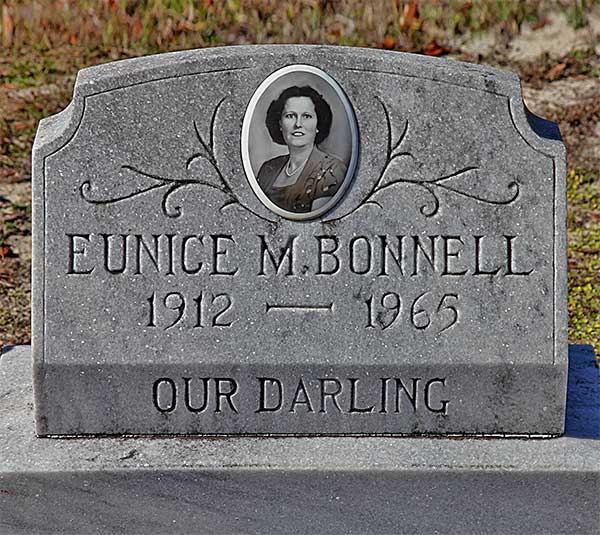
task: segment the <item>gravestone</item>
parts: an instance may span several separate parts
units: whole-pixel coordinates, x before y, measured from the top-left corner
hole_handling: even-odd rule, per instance
[[[39,435],[192,434],[364,434],[557,435],[563,433],[567,371],[565,151],[556,125],[532,115],[523,105],[517,76],[485,67],[379,51],[322,47],[282,46],[214,49],[127,60],[80,71],[70,107],[40,124],[33,152],[34,209],[33,344],[37,431]]]
[[[595,501],[600,491],[600,376],[592,347],[566,345],[565,156],[557,128],[524,109],[516,76],[498,70],[441,60],[379,51],[330,47],[276,46],[189,51],[115,63],[80,71],[70,107],[40,124],[33,153],[34,205],[33,346],[13,348],[0,356],[0,532],[5,533],[283,533],[287,534],[494,533],[595,533],[600,526]],[[384,435],[517,435],[513,438],[377,436]],[[263,435],[189,438],[156,434]]]

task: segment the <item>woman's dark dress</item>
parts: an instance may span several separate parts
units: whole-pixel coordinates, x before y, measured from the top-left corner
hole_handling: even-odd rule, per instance
[[[297,181],[289,186],[279,187],[272,186],[289,160],[289,155],[280,156],[267,161],[261,167],[258,174],[258,182],[261,188],[270,200],[279,207],[287,211],[297,213],[304,213],[312,211],[312,204],[315,199],[322,197],[331,197],[338,191],[344,179],[346,172],[346,166],[341,160],[322,151],[315,147]]]

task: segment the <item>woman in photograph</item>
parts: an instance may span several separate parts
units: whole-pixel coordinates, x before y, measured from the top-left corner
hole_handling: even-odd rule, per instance
[[[287,145],[288,153],[265,162],[260,168],[257,179],[262,190],[274,204],[287,211],[297,213],[311,212],[326,204],[337,191],[344,180],[347,168],[340,159],[319,149],[318,145],[326,139],[330,132],[332,121],[331,108],[319,93],[307,85],[302,87],[293,86],[284,90],[278,98],[269,105],[266,117],[266,125],[273,142],[282,145]]]

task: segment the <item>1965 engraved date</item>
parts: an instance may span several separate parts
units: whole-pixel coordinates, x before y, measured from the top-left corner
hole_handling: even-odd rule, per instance
[[[365,302],[368,311],[366,329],[378,329],[385,330],[400,322],[404,316],[404,321],[419,331],[436,330],[437,334],[444,333],[458,323],[460,314],[458,308],[459,296],[455,293],[445,293],[440,297],[429,291],[423,292],[413,299],[404,301],[398,293],[390,291],[377,296],[370,295]]]

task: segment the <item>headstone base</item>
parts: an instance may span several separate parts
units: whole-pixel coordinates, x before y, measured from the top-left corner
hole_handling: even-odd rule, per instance
[[[0,360],[0,533],[14,534],[85,533],[189,533],[204,534],[277,533],[310,535],[319,533],[372,534],[412,533],[587,534],[600,532],[600,439],[600,376],[591,346],[571,346],[566,436],[552,439],[453,439],[375,437],[349,437],[125,438],[41,439],[35,437],[31,380],[31,350],[27,345],[5,351]]]

